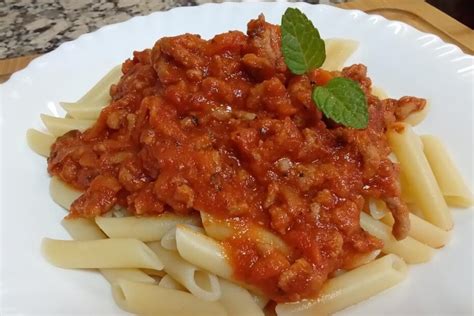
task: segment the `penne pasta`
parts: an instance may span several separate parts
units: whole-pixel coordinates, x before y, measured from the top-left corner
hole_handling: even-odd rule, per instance
[[[73,239],[82,241],[87,240],[91,240],[106,239],[107,237],[98,227],[92,219],[80,218],[75,218],[73,219],[63,219],[61,223],[62,225]]]
[[[226,256],[225,251],[221,244],[203,234],[194,231],[183,225],[178,225],[176,228],[176,241],[178,252],[182,258],[194,265],[226,279],[230,279],[232,275],[232,268],[229,263]]]
[[[410,114],[404,121],[406,123],[410,124],[411,126],[415,126],[422,122],[426,117],[429,111],[430,107],[430,102],[427,101],[425,106],[421,111],[417,111]]]
[[[250,293],[245,289],[229,281],[223,279],[219,279],[220,286],[222,293],[219,302],[223,305],[227,312],[228,316],[264,316],[262,309],[256,302]]]
[[[451,232],[443,230],[436,226],[426,221],[412,213],[409,214],[410,224],[410,228],[409,235],[420,242],[434,248],[438,248],[443,246],[447,244],[451,236]],[[381,221],[387,225],[392,226],[394,222],[392,214],[388,213]]]
[[[100,228],[111,238],[132,238],[147,242],[160,240],[167,232],[178,224],[185,224],[200,225],[200,218],[196,216],[183,216],[170,213],[166,213],[155,217],[123,217],[119,218],[107,217],[96,217],[95,221]]]
[[[155,253],[142,242],[134,239],[108,239],[81,241],[72,241],[56,240],[44,238],[41,246],[44,257],[53,265],[63,268],[145,268],[159,270],[163,269],[163,265]]]
[[[75,119],[90,120],[96,120],[99,116],[102,110],[107,104],[109,100],[103,105],[99,102],[78,102],[76,103],[60,102],[61,107],[67,112],[68,116]]]
[[[424,154],[421,142],[419,138],[408,124],[404,123],[396,123],[391,127],[387,133],[388,140],[400,163],[401,168],[404,172],[408,185],[407,189],[427,220],[437,226],[445,230],[451,229],[453,224],[451,215],[431,169]]]
[[[143,315],[200,315],[204,316],[213,315],[228,315],[220,302],[211,302],[200,299],[189,293],[183,291],[168,289],[155,285],[124,280],[120,280],[113,288],[114,298],[119,306],[128,312]]]
[[[90,89],[88,91],[84,96],[79,99],[78,103],[93,102],[99,106],[103,106],[107,104],[110,99],[109,89],[111,85],[117,83],[122,75],[122,65],[118,65],[114,67],[103,77]]]
[[[177,250],[176,241],[176,227],[174,227],[169,230],[161,239],[161,245],[164,249],[171,250]],[[182,224],[185,225],[192,230],[197,232],[204,233],[204,229],[200,227],[192,225]]]
[[[333,38],[324,40],[325,41],[326,59],[321,67],[322,68],[329,71],[336,71],[342,69],[346,61],[357,49],[360,43],[354,40]]]
[[[112,285],[115,284],[121,280],[127,280],[135,282],[147,283],[151,284],[155,284],[157,282],[153,278],[138,269],[130,268],[110,268],[106,269],[100,269],[100,271],[108,282]]]
[[[168,289],[178,290],[182,291],[186,291],[186,288],[184,287],[170,276],[168,275],[164,275],[166,276],[163,276],[158,284],[160,287]]]
[[[207,213],[201,212],[202,222],[207,235],[217,240],[222,241],[235,234],[239,229],[239,227],[235,227],[232,222],[218,219]],[[263,246],[267,246],[275,248],[284,254],[289,254],[290,252],[288,247],[284,241],[272,232],[266,229],[256,225],[252,225],[248,230],[248,234],[258,243]]]
[[[437,137],[430,135],[421,135],[421,139],[423,143],[423,150],[435,177],[441,191],[447,203],[452,206],[459,207],[467,207],[472,206],[474,202],[472,193],[471,192],[465,183],[461,174],[455,165],[446,148],[443,144]]]
[[[387,254],[392,253],[401,257],[408,263],[420,263],[429,261],[434,253],[434,249],[410,237],[407,237],[402,240],[396,240],[391,233],[391,228],[388,226],[374,219],[369,215],[363,212],[360,215],[360,223],[362,228],[367,232],[380,239],[384,242],[383,252]]]
[[[168,275],[181,284],[192,294],[201,299],[208,301],[215,301],[220,298],[221,294],[218,278],[214,275],[200,269],[182,259],[177,252],[164,249],[159,242],[152,242],[147,245],[153,250],[163,263],[164,269]]]
[[[384,217],[388,212],[387,206],[386,205],[384,201],[377,199],[369,198],[368,206],[370,215],[375,219],[379,220],[380,219]]]
[[[50,181],[50,185],[49,190],[51,196],[54,202],[62,207],[67,210],[69,210],[71,205],[75,200],[81,196],[83,192],[82,192],[71,187],[55,176],[53,176]]]
[[[258,306],[263,310],[267,304],[267,303],[271,300],[263,295],[252,293],[251,292],[252,298],[257,305]]]
[[[331,279],[324,285],[317,299],[313,300],[305,300],[300,302],[280,304],[276,305],[276,312],[278,316],[311,316],[328,315],[360,302],[385,290],[395,285],[400,282],[406,277],[407,271],[407,267],[404,261],[399,257],[393,254],[389,254],[370,263]]]
[[[389,98],[389,97],[385,90],[380,87],[374,86],[372,86],[372,92],[371,90],[372,95],[376,96],[377,97],[381,100]]]
[[[382,251],[378,249],[370,252],[366,254],[353,256],[355,257],[351,260],[350,264],[346,264],[344,265],[344,269],[353,269],[368,263],[374,260],[378,257],[381,252]]]
[[[43,114],[40,115],[40,116],[43,123],[49,132],[53,135],[59,137],[72,130],[78,130],[82,132],[91,127],[95,122],[94,120],[81,120],[69,118],[63,118],[55,117]]]
[[[106,239],[107,237],[97,226],[92,219],[78,218],[76,219],[64,219],[61,223],[62,225],[74,240],[89,240]],[[99,269],[99,270],[111,285],[122,279],[146,283],[155,283],[155,280],[144,272],[138,269],[128,268],[124,268],[118,269],[112,268],[110,269]]]
[[[44,157],[49,157],[50,152],[52,144],[55,142],[56,138],[55,136],[44,133],[34,129],[27,129],[27,142],[30,148],[31,149],[38,154]]]

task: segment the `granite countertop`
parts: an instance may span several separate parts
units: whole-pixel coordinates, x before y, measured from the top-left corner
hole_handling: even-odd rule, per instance
[[[0,0],[0,59],[9,58],[33,54],[45,53],[54,49],[63,42],[72,40],[85,33],[91,32],[105,25],[124,21],[134,16],[148,14],[155,11],[162,11],[181,6],[191,6],[211,2],[224,2],[217,0],[102,0]],[[345,2],[344,0],[309,0],[308,3],[336,3]]]

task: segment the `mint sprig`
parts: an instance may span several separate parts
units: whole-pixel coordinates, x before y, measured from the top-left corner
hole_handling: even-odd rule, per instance
[[[326,58],[325,51],[325,43],[321,38],[319,33],[310,20],[299,10],[295,8],[288,8],[283,15],[281,24],[282,42],[282,51],[286,64],[292,73],[300,75],[317,68],[321,66]]]
[[[301,75],[318,68],[323,64],[326,58],[325,43],[321,38],[319,32],[314,26],[312,22],[298,9],[294,8],[288,8],[283,15],[281,24],[282,42],[282,52],[286,65],[293,74]],[[364,93],[356,82],[350,79],[341,77],[332,78],[325,86],[317,86],[313,91],[312,98],[317,107],[329,118],[342,125],[353,128],[362,129],[367,127],[369,119],[367,104]]]
[[[336,122],[346,126],[359,129],[366,128],[368,124],[368,112],[367,105],[364,93],[356,82],[350,79],[341,77],[337,77],[330,80],[326,86],[319,86],[314,89],[312,96],[313,100],[321,111],[329,118],[330,118]]]

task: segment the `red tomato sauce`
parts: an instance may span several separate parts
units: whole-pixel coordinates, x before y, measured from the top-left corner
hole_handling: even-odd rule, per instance
[[[400,107],[421,109],[425,100],[414,98],[380,100],[371,94],[371,82],[363,65],[354,65],[339,72],[316,71],[306,75],[292,75],[286,67],[281,51],[280,27],[268,23],[261,17],[249,22],[247,34],[236,31],[221,34],[208,41],[196,35],[187,34],[159,39],[152,49],[137,52],[122,65],[123,77],[110,90],[112,101],[101,113],[95,125],[84,132],[72,131],[61,137],[53,144],[48,162],[48,172],[85,193],[72,204],[69,217],[95,217],[110,211],[114,205],[120,205],[136,216],[154,216],[167,212],[186,214],[204,211],[218,218],[238,220],[263,227],[281,238],[290,248],[289,254],[257,244],[249,234],[236,234],[224,242],[228,256],[234,268],[236,279],[258,288],[275,301],[293,301],[316,296],[322,285],[334,271],[351,265],[354,259],[382,247],[382,242],[363,231],[359,224],[359,216],[370,197],[386,200],[395,217],[398,230],[397,238],[404,238],[408,226],[408,212],[399,197],[398,165],[391,162],[387,157],[391,151],[384,134],[388,125],[402,118]],[[311,99],[312,88],[338,76],[350,78],[359,83],[367,97],[370,119],[367,129],[357,130],[339,125],[323,116]]]

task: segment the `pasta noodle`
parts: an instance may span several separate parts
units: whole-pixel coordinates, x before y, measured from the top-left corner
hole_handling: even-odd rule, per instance
[[[224,307],[228,313],[229,316],[265,316],[261,309],[262,307],[258,305],[254,298],[248,291],[239,286],[224,279],[220,279],[219,281],[222,294],[219,301]]]
[[[194,231],[183,225],[178,225],[176,229],[176,242],[178,251],[181,257],[187,261],[201,268],[226,279],[231,279],[232,273],[232,269],[226,257],[224,249],[219,243],[203,234]]]
[[[99,106],[102,104],[107,104],[110,99],[109,90],[111,85],[117,82],[120,78],[122,74],[122,65],[118,65],[114,67],[105,75],[90,89],[89,89],[87,93],[78,100],[79,103],[91,102],[92,101]]]
[[[35,152],[40,155],[44,157],[49,157],[51,145],[53,144],[56,139],[54,136],[47,134],[41,132],[34,129],[27,129],[27,142],[30,148]]]
[[[158,284],[158,285],[163,288],[177,290],[184,291],[187,289],[184,287],[170,276],[168,275],[163,276]]]
[[[410,222],[410,228],[409,235],[415,239],[429,246],[434,248],[438,248],[443,246],[448,243],[451,233],[447,231],[443,230],[436,226],[426,221],[412,213],[409,214]],[[385,217],[381,219],[382,222],[389,226],[393,225],[394,220],[392,215],[389,212]]]
[[[231,222],[220,220],[211,216],[207,213],[201,212],[201,216],[203,225],[207,235],[217,240],[221,241],[226,239],[235,234],[237,228],[233,227]],[[285,254],[289,254],[289,250],[288,247],[283,240],[271,232],[265,229],[255,225],[254,225],[249,229],[249,233],[260,245],[273,247]]]
[[[161,245],[164,249],[171,250],[177,250],[176,241],[176,227],[175,227],[171,229],[161,238]],[[186,223],[186,227],[200,233],[204,233],[204,230],[200,227],[192,225],[187,225]]]
[[[53,176],[50,181],[50,186],[49,188],[50,194],[54,202],[62,207],[67,210],[69,210],[71,205],[78,197],[82,195],[82,192],[75,189],[66,184],[57,177]]]
[[[328,315],[362,301],[395,285],[400,282],[406,277],[407,271],[407,267],[404,261],[396,255],[390,254],[327,281],[316,300],[306,300],[301,302],[293,303],[278,304],[276,308],[277,315],[282,316],[311,316]]]
[[[112,285],[118,282],[123,279],[135,282],[147,283],[151,284],[155,284],[157,282],[153,278],[138,269],[130,268],[108,268],[106,269],[100,269],[100,271],[107,281]]]
[[[461,207],[468,207],[473,205],[473,197],[470,191],[464,182],[462,176],[456,167],[446,148],[437,137],[429,135],[422,135],[421,139],[423,143],[424,152],[442,193],[447,203],[452,206]]]
[[[331,39],[326,39],[325,42],[326,55],[326,59],[321,67],[326,70],[331,71],[341,70],[344,65],[346,61],[357,49],[359,45],[357,41],[346,39],[340,39],[335,38]]]
[[[381,100],[385,99],[389,97],[385,90],[379,87],[373,86],[372,89],[371,93],[375,96],[379,98]]]
[[[164,270],[175,280],[181,284],[190,292],[197,297],[209,301],[215,301],[220,298],[221,294],[218,278],[214,275],[199,269],[181,258],[176,252],[164,249],[159,242],[154,242],[147,244],[157,255],[164,264]]]
[[[91,127],[95,122],[94,120],[82,120],[67,118],[63,118],[55,117],[43,114],[41,114],[41,119],[43,123],[48,130],[51,134],[57,137],[61,136],[68,132],[72,130],[78,130],[82,132]]]
[[[370,234],[380,239],[384,242],[384,246],[382,250],[385,253],[393,253],[403,258],[408,263],[419,263],[429,261],[433,254],[433,249],[410,237],[398,241],[392,236],[390,227],[374,219],[369,215],[362,212],[360,218],[361,227]]]
[[[183,291],[168,289],[155,285],[124,280],[120,280],[113,288],[114,298],[119,306],[129,312],[144,315],[201,315],[205,316],[212,315],[227,315],[226,311],[220,302],[211,302],[200,299],[189,293]]]
[[[411,126],[415,126],[422,122],[426,117],[429,111],[430,107],[430,102],[427,101],[424,107],[421,111],[417,111],[410,114],[404,121],[406,123],[410,124]]]
[[[81,218],[75,219],[65,219],[61,222],[63,226],[69,234],[74,240],[92,240],[105,239],[107,237],[97,226],[93,220]],[[139,269],[127,268],[112,268],[108,269],[99,269],[99,270],[111,285],[122,279],[145,283],[155,283],[154,279]],[[155,269],[150,271],[156,271]]]
[[[421,142],[410,126],[405,123],[396,123],[387,133],[388,140],[400,163],[401,169],[404,170],[404,174],[409,185],[406,189],[409,190],[410,194],[423,213],[425,219],[437,226],[445,230],[451,229],[453,224],[449,210],[443,197],[432,171],[424,154]]]
[[[193,216],[182,216],[170,213],[166,213],[156,217],[123,217],[119,218],[107,217],[96,217],[96,224],[111,238],[132,238],[147,242],[160,240],[167,232],[178,224],[186,224],[199,225],[200,221],[199,217]]]
[[[42,242],[42,251],[44,256],[53,265],[64,268],[146,268],[158,270],[162,269],[163,265],[154,252],[149,249],[143,242],[133,239],[107,239],[83,241],[72,241],[56,240],[44,238]]]
[[[97,107],[97,103],[73,103],[61,102],[60,104],[65,111],[67,112],[70,117],[75,119],[90,120],[94,120],[98,118],[103,108],[106,104]]]
[[[62,225],[73,239],[82,241],[85,240],[91,240],[106,239],[107,237],[96,225],[93,220],[84,218],[76,218],[74,219],[63,219],[61,223]]]

